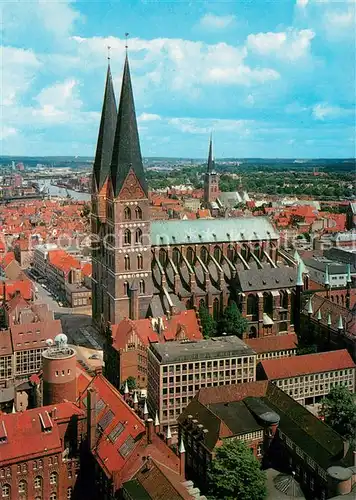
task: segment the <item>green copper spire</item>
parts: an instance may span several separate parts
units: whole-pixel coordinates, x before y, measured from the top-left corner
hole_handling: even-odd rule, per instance
[[[343,320],[341,315],[340,314],[338,324],[338,328],[339,330],[343,330],[344,326],[343,328]]]
[[[311,299],[309,299],[308,306],[308,314],[311,315],[313,314],[313,308]]]
[[[303,286],[303,280],[302,269],[302,265],[300,261],[298,262],[297,271],[297,277],[296,286]]]
[[[322,317],[320,309],[318,310],[317,319],[319,321],[321,321]]]
[[[352,282],[351,275],[351,267],[350,262],[347,266],[347,280],[346,280],[348,284]]]
[[[326,286],[330,286],[329,275],[329,267],[327,263],[325,271],[325,276],[324,285]]]
[[[327,324],[329,327],[333,324],[332,323],[330,312],[328,315]]]

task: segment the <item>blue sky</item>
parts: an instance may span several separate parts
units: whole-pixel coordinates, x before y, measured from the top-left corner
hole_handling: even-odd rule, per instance
[[[124,58],[124,33],[129,31],[129,54],[143,156],[206,157],[209,133],[214,132],[215,152],[216,157],[355,157],[355,0],[283,0],[181,1],[145,0],[87,1],[81,2],[44,0],[32,1],[19,0],[0,4],[2,21],[0,154],[19,155],[94,155],[105,78],[107,46],[111,46],[111,64],[117,96],[119,94]]]

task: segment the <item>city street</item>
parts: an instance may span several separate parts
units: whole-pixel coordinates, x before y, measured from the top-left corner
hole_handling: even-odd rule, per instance
[[[91,316],[87,314],[88,310],[86,307],[84,311],[79,308],[75,309],[67,307],[60,307],[49,291],[40,284],[29,278],[32,282],[36,295],[35,303],[44,303],[48,305],[49,309],[53,311],[56,319],[60,319],[62,324],[62,331],[67,335],[69,342],[75,345],[79,345],[96,349],[102,349],[104,339],[101,336],[92,325]]]

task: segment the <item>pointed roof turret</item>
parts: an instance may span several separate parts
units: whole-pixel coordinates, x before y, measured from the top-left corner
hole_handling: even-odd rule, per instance
[[[136,390],[134,393],[133,402],[134,404],[138,404],[138,398]]]
[[[317,320],[320,321],[321,321],[322,318],[321,311],[319,308],[317,315]]]
[[[313,308],[311,299],[309,299],[308,306],[308,314],[312,315],[313,313]]]
[[[184,443],[182,438],[181,438],[179,446],[179,454],[181,454],[185,453],[186,450],[185,449]]]
[[[114,193],[117,197],[131,168],[135,174],[140,185],[146,196],[148,195],[148,187],[144,172],[142,161],[139,139],[131,79],[128,58],[126,54],[123,76],[119,106],[111,164],[111,175]]]
[[[209,149],[208,159],[207,168],[207,173],[212,173],[212,172],[214,168],[213,149],[212,135],[210,136]]]
[[[129,392],[129,390],[127,380],[125,381],[124,390],[124,394],[128,394]]]
[[[343,330],[344,326],[343,328],[343,320],[341,315],[340,314],[338,324],[338,328],[339,330]]]
[[[155,420],[154,424],[155,426],[159,426],[160,425],[159,416],[158,418],[158,414],[157,410],[155,416]]]
[[[325,275],[324,284],[325,286],[329,286],[330,285],[329,274],[329,267],[327,263],[325,270]]]
[[[166,439],[171,439],[172,437],[172,436],[169,424],[168,424],[166,432]]]
[[[348,263],[347,268],[347,278],[346,280],[349,285],[352,281],[351,274],[351,267],[350,263]]]
[[[332,325],[331,314],[329,313],[328,315],[327,324],[329,327]]]
[[[144,407],[143,412],[144,415],[148,415],[148,413],[147,400],[145,399]]]
[[[108,65],[105,89],[103,104],[95,157],[93,171],[94,179],[98,190],[100,190],[109,174],[116,127],[117,113],[117,109],[113,85],[110,67],[110,65]]]
[[[297,272],[297,277],[296,286],[303,286],[303,279],[302,266],[301,262],[298,263]]]

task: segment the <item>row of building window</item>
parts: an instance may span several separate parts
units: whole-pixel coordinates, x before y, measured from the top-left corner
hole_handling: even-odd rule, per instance
[[[311,375],[306,375],[298,377],[287,379],[283,379],[283,385],[288,385],[300,383],[304,383],[307,381],[321,380],[326,379],[330,379],[343,376],[353,376],[354,372],[354,369],[349,369],[347,370],[343,370],[323,373],[319,374]]]
[[[270,352],[262,353],[257,356],[258,360],[260,360],[274,358],[289,357],[296,354],[296,349],[288,349],[290,350],[286,350]]]
[[[145,292],[145,282],[144,280],[140,280],[139,283],[139,294],[144,294]],[[128,296],[129,294],[129,284],[128,282],[124,282],[123,285],[124,291],[124,295]]]
[[[226,367],[233,366],[250,363],[255,364],[255,357],[240,357],[231,359],[232,358],[210,361],[204,361],[193,363],[188,363],[178,364],[163,366],[162,370],[164,374],[168,372],[171,373],[184,371],[189,370],[204,370],[218,367]]]
[[[11,498],[11,486],[8,484],[6,484],[2,486],[2,498],[6,499]],[[22,499],[26,498],[27,494],[27,485],[22,484],[24,483],[19,483],[19,485],[18,492]],[[70,500],[72,497],[72,489],[70,486],[67,490],[66,496],[67,500]],[[49,497],[49,500],[57,500],[57,494],[56,492],[52,492]],[[34,500],[41,500],[43,499],[42,495],[38,495],[34,497]]]
[[[176,383],[184,383],[188,381],[196,381],[208,379],[214,379],[228,377],[234,377],[237,375],[240,379],[243,375],[245,377],[254,375],[254,368],[249,369],[245,368],[244,369],[232,370],[218,371],[214,371],[206,373],[200,373],[185,375],[179,375],[168,377],[163,377],[163,386],[170,385]]]

